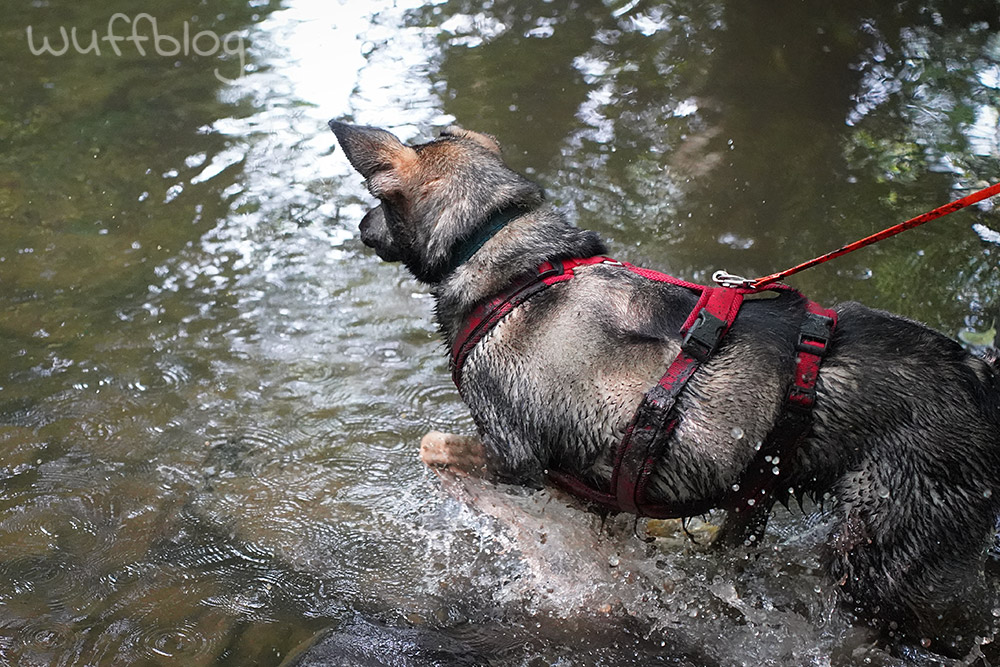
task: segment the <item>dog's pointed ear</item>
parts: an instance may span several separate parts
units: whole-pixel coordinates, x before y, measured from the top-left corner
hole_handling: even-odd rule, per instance
[[[499,141],[491,135],[467,130],[456,125],[452,125],[443,129],[440,134],[442,136],[448,136],[470,140],[497,154],[501,154],[501,147]]]
[[[397,137],[387,131],[373,127],[353,125],[332,120],[329,124],[350,163],[364,178],[368,179],[377,172],[390,169],[399,170],[417,159],[416,150],[402,143]]]

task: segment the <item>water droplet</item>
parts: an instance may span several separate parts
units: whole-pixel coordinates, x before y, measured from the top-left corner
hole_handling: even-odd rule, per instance
[[[997,607],[992,609],[992,613],[994,617],[996,617],[1000,618],[1000,607]]]
[[[618,567],[620,563],[620,559],[617,554],[613,554],[609,557],[608,562],[611,567]]]
[[[780,470],[778,466],[774,466],[772,469],[772,473],[775,475],[776,475],[780,474]]]
[[[890,497],[890,493],[888,489],[883,487],[878,494],[880,498],[885,499],[889,498]]]
[[[748,507],[749,506],[754,506],[756,501],[752,498],[751,498],[747,500]]]
[[[772,461],[772,457],[769,455],[764,457],[764,461],[768,463],[771,463]]]
[[[772,459],[772,463],[776,465],[780,463],[780,457],[778,456],[774,456]]]
[[[732,491],[736,492],[740,490],[740,485],[738,484],[733,484],[731,488],[732,488]]]
[[[921,642],[922,647],[927,648],[931,647],[931,640],[928,638],[922,638],[920,644]]]
[[[755,451],[759,451],[762,447],[763,443],[762,441],[757,441],[754,446]]]
[[[731,434],[735,439],[739,440],[743,438],[745,434],[743,429],[737,425],[731,430]]]
[[[986,489],[983,493],[983,497],[987,499],[991,498],[992,494],[992,492],[990,489]]]

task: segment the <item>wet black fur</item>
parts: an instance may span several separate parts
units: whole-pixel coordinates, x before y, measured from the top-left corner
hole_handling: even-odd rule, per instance
[[[917,322],[855,303],[838,304],[839,323],[818,383],[813,429],[792,461],[780,462],[789,493],[828,497],[837,521],[826,552],[829,571],[848,601],[875,623],[897,622],[904,632],[947,642],[958,631],[967,638],[984,629],[983,566],[1000,504],[1000,385],[995,350],[986,360],[969,355],[959,344]],[[491,470],[500,479],[527,485],[543,484],[546,470],[555,466],[596,484],[607,484],[613,452],[644,391],[657,381],[679,348],[678,329],[696,302],[693,293],[669,284],[650,282],[616,266],[600,265],[580,270],[572,281],[550,288],[504,318],[470,355],[463,372],[462,394],[477,424]],[[384,131],[331,122],[339,142],[381,203],[362,222],[362,239],[385,259],[403,261],[417,278],[432,283],[439,328],[450,345],[467,313],[479,302],[501,291],[514,277],[548,260],[605,253],[596,234],[575,228],[545,202],[539,188],[505,166],[497,151],[471,133],[452,135],[410,149]],[[754,443],[766,437],[793,376],[795,335],[804,314],[800,298],[788,293],[775,299],[747,301],[719,351],[695,376],[679,399],[681,422],[653,476],[654,500],[665,502],[721,498],[754,456]],[[503,229],[465,264],[439,282],[434,278],[451,253],[502,207],[520,204],[526,213]],[[731,435],[738,425],[745,437]]]

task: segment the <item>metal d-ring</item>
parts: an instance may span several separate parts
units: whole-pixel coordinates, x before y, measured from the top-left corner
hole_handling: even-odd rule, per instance
[[[754,282],[753,280],[729,273],[724,270],[718,270],[711,275],[713,281],[722,287],[735,289],[736,288],[743,288],[750,287]]]

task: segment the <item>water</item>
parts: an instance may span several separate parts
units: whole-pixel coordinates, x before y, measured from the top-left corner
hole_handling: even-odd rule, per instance
[[[417,461],[417,442],[428,429],[468,432],[472,425],[450,382],[427,291],[362,247],[355,227],[370,201],[324,124],[332,116],[387,127],[412,141],[452,121],[499,136],[511,165],[537,179],[575,222],[604,234],[615,256],[704,282],[716,268],[757,276],[803,260],[1000,179],[1000,44],[995,3],[904,3],[878,10],[810,1],[755,7],[735,2],[419,2],[221,1],[209,7],[173,0],[149,9],[162,35],[209,32],[245,46],[242,77],[239,51],[167,56],[120,41],[121,50],[32,56],[25,31],[59,42],[59,27],[76,28],[82,47],[120,11],[116,31],[125,36],[140,10],[124,0],[98,5],[53,0],[6,6],[0,41],[0,217],[0,581],[0,665],[277,665],[330,628],[326,651],[355,656],[359,644],[383,647],[376,657],[432,664],[419,638],[455,644],[455,652],[505,665],[755,664],[929,664],[926,655],[893,658],[841,613],[817,561],[824,523],[796,512],[777,518],[760,557],[707,552],[667,525],[653,547],[636,539],[631,522],[605,524],[549,498],[443,482]],[[996,210],[988,203],[801,275],[793,283],[822,303],[855,298],[926,322],[952,335],[989,331],[1000,313]]]

